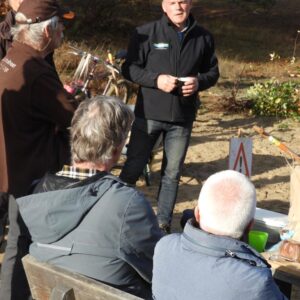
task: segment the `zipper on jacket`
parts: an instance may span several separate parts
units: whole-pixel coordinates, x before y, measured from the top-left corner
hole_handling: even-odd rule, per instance
[[[253,260],[248,259],[239,257],[236,253],[231,251],[232,250],[227,249],[225,252],[225,256],[227,256],[228,258],[228,256],[236,259],[244,261],[248,263],[252,266],[257,266],[257,263]]]
[[[196,243],[198,247],[202,248],[200,252],[205,254],[217,257],[221,257],[219,256],[222,255],[226,257],[230,257],[248,262],[250,265],[254,266],[265,267],[270,268],[271,267],[269,263],[262,257],[260,256],[256,256],[248,247],[241,245],[247,252],[256,257],[265,264],[265,266],[258,263],[254,260],[249,259],[240,257],[234,252],[229,249],[225,249],[221,247],[214,246],[212,247],[208,247],[198,243],[184,232],[183,233],[184,238],[193,244]],[[218,252],[218,254],[214,254],[212,253],[213,251]],[[240,253],[244,253],[247,254],[244,251]]]
[[[175,51],[175,76],[178,77],[178,68],[179,60],[181,55],[181,51],[182,45],[184,38],[183,39],[181,43],[180,42],[178,38],[178,34],[174,28],[173,29],[173,33],[175,36],[175,42],[173,38],[173,41],[176,45],[176,47],[172,47],[173,51]],[[171,120],[173,123],[174,119],[174,111],[173,109],[175,99],[173,98],[178,97],[179,99],[180,95],[176,96],[172,95],[172,102],[171,113],[172,111]]]
[[[173,38],[173,42],[177,43],[174,46],[176,47],[171,47],[171,51],[175,53],[174,54],[172,53],[170,54],[173,59],[173,54],[175,57],[175,63],[174,61],[175,69],[175,76],[178,77],[178,63],[177,65],[178,57],[178,48],[180,52],[180,47],[177,35],[177,33],[174,28],[173,31],[175,32],[173,32],[176,36],[177,41],[176,39],[175,42]],[[174,120],[174,109],[173,111],[174,103],[174,98],[176,97],[172,92],[171,97],[172,95],[171,110],[171,120],[169,121],[173,122]],[[172,40],[171,38],[169,41],[169,44],[171,44]]]

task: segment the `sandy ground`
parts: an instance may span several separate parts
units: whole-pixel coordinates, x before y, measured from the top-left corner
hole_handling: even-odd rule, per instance
[[[190,145],[187,154],[181,179],[177,201],[174,211],[172,226],[172,232],[181,232],[180,219],[184,209],[195,207],[202,184],[211,174],[228,168],[230,138],[237,137],[239,128],[246,137],[252,138],[253,143],[252,156],[252,174],[251,179],[257,190],[258,207],[286,214],[289,210],[290,190],[290,175],[295,163],[290,157],[281,152],[279,148],[257,134],[253,129],[254,124],[264,128],[266,132],[285,144],[293,151],[300,154],[300,128],[299,123],[292,120],[283,120],[267,117],[250,117],[245,114],[230,114],[220,111],[216,112],[216,106],[221,107],[216,101],[208,98],[204,102],[205,110],[200,110],[194,123]],[[143,178],[138,181],[137,186],[149,199],[155,211],[157,207],[156,198],[160,177],[160,170],[162,154],[161,150],[155,155],[152,167],[152,186],[147,186]],[[300,300],[300,287],[293,286],[290,300]]]
[[[293,121],[281,121],[274,118],[263,118],[251,117],[241,114],[229,114],[221,111],[217,112],[207,104],[205,110],[200,110],[194,123],[190,145],[185,162],[179,190],[177,203],[175,207],[172,228],[172,232],[181,232],[179,221],[183,210],[187,208],[194,208],[203,182],[212,174],[218,171],[228,169],[229,143],[231,138],[237,136],[238,129],[242,129],[245,135],[253,139],[253,154],[252,179],[257,189],[258,202],[256,206],[283,213],[287,213],[289,208],[290,173],[293,161],[283,155],[278,148],[256,134],[252,128],[255,125],[264,127],[266,131],[281,141],[286,143],[293,151],[300,153],[299,149],[300,141],[300,128],[299,124]],[[137,188],[141,190],[148,198],[151,202],[152,206],[156,211],[156,197],[160,176],[160,165],[162,154],[160,150],[154,157],[152,168],[152,185],[147,187],[142,177],[137,184]],[[292,299],[300,299],[300,292],[294,288]],[[3,257],[4,251],[4,244],[0,250],[0,268]],[[115,169],[114,173],[118,174],[120,169]]]
[[[293,160],[283,155],[277,147],[261,137],[251,128],[255,125],[264,127],[265,131],[271,134],[289,147],[295,152],[300,153],[299,149],[300,143],[300,127],[298,123],[290,120],[279,120],[275,118],[263,118],[251,117],[241,114],[230,114],[223,112],[213,112],[208,105],[205,110],[200,110],[194,123],[192,136],[185,163],[179,189],[177,203],[175,207],[172,228],[172,232],[180,232],[181,230],[179,223],[182,211],[187,208],[194,208],[197,201],[202,184],[211,174],[228,168],[228,163],[230,139],[237,136],[239,128],[248,137],[252,138],[253,142],[253,155],[252,174],[251,178],[257,190],[258,202],[257,206],[263,208],[288,214],[289,204],[290,174],[293,163]],[[152,185],[147,187],[142,177],[137,185],[140,190],[143,191],[151,202],[154,209],[156,209],[156,197],[160,176],[160,166],[162,154],[160,150],[155,156],[152,168]]]

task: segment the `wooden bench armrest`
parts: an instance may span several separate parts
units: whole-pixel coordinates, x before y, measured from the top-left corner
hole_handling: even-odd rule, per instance
[[[38,300],[115,300],[137,300],[142,298],[140,298],[122,291],[77,273],[69,271],[59,267],[44,262],[40,262],[30,255],[26,255],[22,260],[32,295],[33,299]]]

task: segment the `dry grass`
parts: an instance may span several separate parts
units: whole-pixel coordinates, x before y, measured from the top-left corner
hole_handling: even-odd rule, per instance
[[[193,13],[197,20],[211,31],[215,37],[217,53],[220,63],[221,77],[216,87],[209,92],[225,98],[232,95],[234,89],[238,89],[238,97],[243,97],[244,91],[253,83],[261,80],[265,80],[275,77],[280,80],[288,80],[292,78],[297,78],[300,72],[300,57],[297,53],[296,46],[296,61],[294,65],[289,64],[293,54],[295,37],[299,28],[300,10],[300,1],[290,0],[278,0],[276,5],[266,11],[257,10],[253,5],[242,7],[229,0],[203,0],[199,1],[194,0]],[[122,6],[122,13],[113,13],[117,18],[117,30],[101,30],[97,30],[97,23],[89,28],[89,35],[80,35],[80,30],[75,33],[71,30],[71,34],[66,31],[68,43],[74,44],[79,40],[76,45],[80,48],[87,50],[102,57],[106,56],[106,50],[111,49],[113,53],[118,49],[127,47],[128,38],[133,27],[161,16],[160,0],[151,1],[131,1],[129,6]],[[57,67],[63,81],[69,81],[76,67],[77,58],[68,53],[67,42],[61,48],[57,50],[55,59]],[[270,56],[273,52],[281,58],[270,62]],[[76,24],[76,28],[83,28],[86,24]],[[99,28],[105,26],[99,22]],[[76,11],[76,7],[72,8]]]

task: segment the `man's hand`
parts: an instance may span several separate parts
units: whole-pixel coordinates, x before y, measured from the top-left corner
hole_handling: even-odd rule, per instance
[[[198,81],[197,77],[184,77],[184,85],[182,87],[182,95],[185,97],[191,96],[193,94],[198,91],[199,84]]]
[[[174,90],[177,86],[177,77],[176,77],[169,75],[162,74],[158,76],[157,81],[157,85],[159,89],[165,92],[169,93]]]

